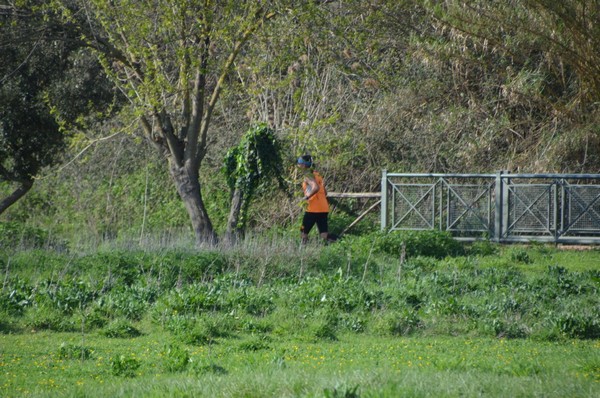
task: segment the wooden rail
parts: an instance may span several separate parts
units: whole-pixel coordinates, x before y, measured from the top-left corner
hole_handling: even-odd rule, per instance
[[[381,202],[381,192],[372,192],[352,193],[328,192],[327,195],[328,198],[372,198],[379,199],[365,211],[361,214],[349,225],[340,233],[340,237],[347,232],[351,228],[364,218],[367,214],[377,207]]]

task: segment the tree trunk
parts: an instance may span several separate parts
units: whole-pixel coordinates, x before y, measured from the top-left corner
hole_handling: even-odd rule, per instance
[[[175,184],[177,191],[185,206],[191,221],[197,244],[207,243],[212,244],[216,243],[217,239],[216,235],[202,199],[200,184],[196,172],[190,172],[186,166],[180,167],[176,165],[170,164],[169,170]]]
[[[226,238],[226,242],[231,245],[235,243],[243,231],[239,227],[240,218],[241,210],[243,202],[243,194],[240,189],[236,188],[234,191],[231,202],[230,211],[227,224]]]
[[[0,215],[5,211],[12,205],[20,199],[32,188],[33,184],[33,178],[25,181],[21,182],[21,185],[17,187],[13,193],[0,202]]]

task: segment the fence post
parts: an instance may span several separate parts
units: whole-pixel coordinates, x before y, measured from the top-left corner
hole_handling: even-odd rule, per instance
[[[511,207],[510,200],[510,188],[512,185],[512,181],[509,177],[510,171],[504,169],[502,172],[502,214],[501,233],[500,238],[502,241],[503,237],[509,237],[511,224],[509,226],[510,218]],[[506,231],[506,234],[503,233]]]
[[[494,241],[499,242],[501,237],[502,231],[503,209],[503,188],[502,171],[498,171],[496,174],[495,185],[495,211],[494,236]]]
[[[387,228],[387,170],[383,168],[382,172],[381,185],[381,203],[380,207],[381,211],[381,231],[385,231]]]

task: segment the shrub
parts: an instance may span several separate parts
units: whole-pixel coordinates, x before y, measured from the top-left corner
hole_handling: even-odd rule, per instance
[[[66,359],[72,359],[87,360],[92,358],[94,351],[90,348],[85,346],[68,343],[62,343],[59,349],[57,354],[59,358]]]
[[[194,329],[197,323],[196,316],[186,314],[182,315],[176,314],[171,314],[173,315],[165,316],[162,320],[162,326],[168,331],[176,335],[182,335],[187,332]]]
[[[476,241],[466,248],[466,253],[473,256],[490,256],[497,255],[499,251],[498,244],[493,243],[489,240],[482,240],[480,241]]]
[[[272,348],[269,344],[269,339],[264,336],[260,337],[252,337],[251,339],[243,341],[239,345],[239,349],[242,351],[254,351],[267,350]]]
[[[214,314],[209,314],[198,321],[192,329],[189,329],[183,332],[181,337],[186,344],[200,345],[211,344],[218,338],[226,338],[232,336],[235,326],[233,320],[225,316]]]
[[[530,257],[528,253],[525,249],[511,249],[509,252],[510,258],[514,263],[529,264],[531,264],[533,261]]]
[[[365,331],[367,322],[367,316],[363,314],[357,314],[351,313],[353,314],[342,314],[339,316],[338,325],[339,328],[350,331],[356,333],[361,333]]]
[[[264,334],[272,332],[274,328],[273,322],[265,319],[257,319],[248,317],[241,320],[240,325],[241,331],[245,332],[254,333]]]
[[[331,388],[327,388],[323,390],[323,394],[325,398],[360,398],[359,390],[359,386],[357,385],[353,387],[342,386],[338,386]]]
[[[115,338],[132,338],[140,336],[141,332],[126,320],[122,319],[117,319],[109,324],[103,331],[102,334],[108,337]]]
[[[73,315],[73,323],[76,325],[82,325],[83,330],[89,331],[91,330],[105,327],[109,323],[109,318],[103,310],[96,306],[86,309],[86,311],[78,312]]]
[[[136,372],[141,366],[141,361],[134,357],[123,355],[119,355],[121,356],[111,358],[110,363],[111,369],[111,373],[116,376],[128,377],[132,378],[136,376]]]
[[[208,374],[219,375],[225,375],[229,373],[224,367],[214,364],[206,364],[198,363],[193,365],[193,371],[198,375],[204,375]]]
[[[41,305],[30,308],[26,311],[24,321],[26,326],[34,330],[47,330],[65,332],[71,332],[76,331],[80,328],[69,318],[65,317],[63,313],[55,308],[49,307],[45,305]]]
[[[569,338],[590,339],[595,339],[600,338],[600,321],[597,316],[589,314],[573,313],[569,312],[569,313],[558,314],[551,322],[557,329],[561,333]]]
[[[204,325],[198,325],[190,329],[189,329],[181,333],[180,337],[185,344],[200,346],[206,345],[210,344],[214,342],[214,338]]]
[[[440,259],[449,256],[454,256],[464,254],[464,249],[463,245],[452,237],[450,233],[437,231],[396,231],[386,234],[379,234],[379,238],[376,245],[379,252],[386,253],[394,256],[401,257],[403,243],[405,248],[405,253],[407,257],[421,256],[432,257]]]
[[[7,284],[10,288],[0,291],[0,310],[12,315],[22,315],[26,308],[32,306],[33,288],[23,280],[17,277],[7,280]]]
[[[144,315],[149,305],[154,302],[158,294],[155,288],[151,286],[141,286],[137,284],[132,286],[125,286],[119,289],[111,291],[97,300],[97,305],[113,318],[122,317],[134,321],[140,320]]]
[[[191,358],[188,350],[176,344],[167,344],[163,349],[161,353],[161,368],[167,372],[180,372],[185,370],[190,362]]]
[[[514,339],[521,338],[525,338],[529,336],[529,328],[525,325],[519,321],[510,319],[495,318],[488,321],[489,327],[493,330],[494,336],[499,338]]]
[[[216,251],[205,251],[184,256],[183,256],[178,264],[181,272],[179,283],[193,283],[205,280],[209,277],[211,278],[222,273],[227,268],[227,262],[224,254]]]
[[[82,309],[97,297],[98,293],[91,288],[89,284],[84,283],[83,281],[71,280],[64,280],[57,283],[47,281],[37,294],[39,299],[46,298],[59,310],[66,314],[72,314],[74,311]]]
[[[407,309],[403,311],[393,311],[386,313],[376,321],[374,327],[375,331],[383,335],[402,336],[408,335],[416,331],[422,326],[422,322],[415,311]]]
[[[11,315],[6,312],[2,310],[0,310],[0,334],[6,333],[4,334],[12,333],[17,331],[16,324],[15,326],[14,321],[11,317]]]
[[[326,340],[337,341],[338,339],[336,335],[336,326],[331,320],[325,319],[326,320],[321,320],[317,322],[317,323],[313,328],[313,335],[318,339]]]
[[[0,249],[13,249],[19,247],[41,247],[48,242],[48,233],[42,229],[29,226],[15,222],[0,222]]]
[[[344,278],[339,274],[331,276],[326,275],[316,278],[308,278],[302,281],[293,293],[293,297],[287,297],[294,301],[294,305],[300,309],[307,312],[312,312],[317,309],[329,309],[344,312],[351,312],[355,310],[370,310],[378,307],[380,303],[377,296],[368,290],[364,284],[354,278]]]

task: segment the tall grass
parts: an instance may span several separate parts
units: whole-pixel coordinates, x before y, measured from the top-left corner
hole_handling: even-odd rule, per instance
[[[200,333],[207,314],[236,314],[236,320],[220,327],[239,331],[244,329],[247,322],[262,323],[265,328],[295,334],[297,330],[307,330],[315,337],[335,339],[338,333],[350,332],[395,335],[444,335],[461,334],[515,338],[531,337],[544,340],[600,337],[600,323],[598,315],[598,269],[572,271],[568,268],[581,266],[564,262],[561,251],[553,248],[497,247],[467,246],[457,243],[445,234],[429,232],[385,235],[378,233],[344,240],[332,245],[317,243],[303,245],[288,237],[248,237],[234,246],[214,245],[203,248],[157,248],[104,246],[91,253],[75,253],[63,250],[36,249],[5,252],[0,258],[0,267],[3,271],[3,286],[0,298],[0,310],[7,316],[1,327],[5,330],[45,329],[60,331],[76,331],[82,324],[90,330],[106,327],[110,322],[120,319],[136,322],[150,318],[168,330],[177,330],[182,322],[186,330],[197,330],[197,341],[211,339]],[[598,258],[598,250],[587,251],[588,258]]]

